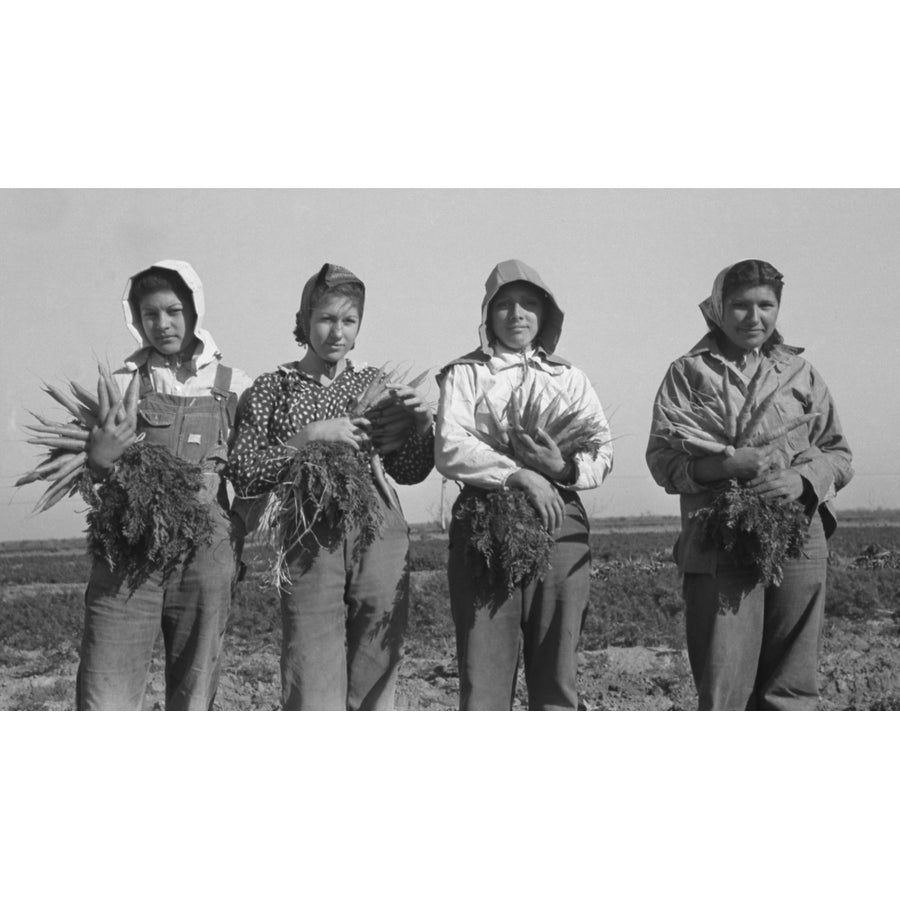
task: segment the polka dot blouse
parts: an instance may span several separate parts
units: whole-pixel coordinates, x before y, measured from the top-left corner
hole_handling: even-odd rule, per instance
[[[285,475],[291,455],[285,452],[284,443],[303,427],[311,422],[344,416],[349,404],[363,393],[378,371],[375,367],[356,368],[349,359],[344,369],[330,384],[324,386],[292,365],[280,366],[276,371],[260,376],[242,398],[238,418],[236,439],[229,460],[229,475],[238,496],[255,496],[271,489]],[[421,437],[414,428],[402,447],[384,456],[384,470],[399,484],[414,484],[424,480],[433,467],[433,429]]]

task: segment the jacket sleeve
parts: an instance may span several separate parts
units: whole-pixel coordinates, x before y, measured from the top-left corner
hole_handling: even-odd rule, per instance
[[[247,497],[257,496],[272,489],[284,475],[295,452],[291,447],[279,441],[270,440],[270,427],[277,395],[278,384],[276,374],[270,373],[259,377],[243,395],[238,407],[235,439],[228,463],[228,475],[238,496]]]
[[[488,490],[502,487],[510,476],[521,468],[512,458],[494,449],[473,434],[476,429],[474,414],[476,399],[476,366],[461,363],[448,369],[441,382],[435,437],[435,466],[442,475],[448,478]]]
[[[579,370],[572,368],[569,380],[568,393],[579,410],[579,417],[596,422],[598,426],[597,437],[601,444],[596,456],[588,452],[577,453],[574,459],[577,474],[574,483],[561,486],[580,491],[598,487],[612,470],[613,464],[613,456],[612,437],[608,422],[599,399],[587,376]]]
[[[428,476],[434,467],[434,429],[430,428],[424,436],[420,436],[414,427],[402,446],[384,457],[384,469],[399,484],[411,485],[420,483]]]
[[[693,461],[698,457],[689,451],[678,437],[678,429],[666,412],[666,407],[690,408],[691,391],[681,360],[671,364],[654,400],[650,433],[645,458],[653,479],[670,494],[698,494],[707,491],[708,487],[695,481],[693,477]]]
[[[825,383],[815,369],[810,366],[809,403],[808,411],[820,414],[809,423],[809,450],[801,452],[790,464],[809,484],[819,505],[828,501],[851,480],[853,475],[851,451],[843,432],[832,397]]]

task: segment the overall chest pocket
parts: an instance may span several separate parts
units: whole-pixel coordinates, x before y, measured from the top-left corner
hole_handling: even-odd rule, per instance
[[[171,406],[161,404],[153,399],[142,400],[138,409],[138,432],[145,434],[145,440],[155,443],[164,445],[174,450],[176,427],[177,409]]]
[[[223,416],[220,402],[208,397],[190,398],[175,398],[156,395],[142,401],[138,411],[138,429],[144,433],[145,440],[164,446],[178,458],[198,464],[222,445],[224,455],[224,444],[227,439],[227,431],[223,434]]]

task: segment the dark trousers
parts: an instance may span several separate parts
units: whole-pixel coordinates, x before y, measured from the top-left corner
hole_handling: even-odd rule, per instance
[[[757,583],[754,572],[720,563],[716,575],[685,574],[683,584],[688,652],[701,710],[813,710],[818,703],[817,670],[824,620],[827,547],[820,517],[814,516],[802,558],[785,563],[782,585],[765,587]]]
[[[334,534],[321,528],[289,557],[290,587],[281,593],[283,636],[281,664],[283,709],[290,710],[390,710],[393,706],[403,641],[407,627],[409,600],[409,577],[408,570],[409,528],[401,513],[384,503],[379,494],[386,520],[380,536],[355,559],[353,550],[356,534],[336,543]],[[338,544],[329,550],[316,544],[316,539],[325,546]]]
[[[552,568],[541,578],[522,586],[508,599],[504,585],[491,589],[477,574],[466,546],[467,536],[465,524],[454,518],[451,526],[448,571],[452,615],[455,625],[460,683],[460,710],[510,710],[514,700],[520,645],[523,649],[524,667],[530,710],[576,710],[579,706],[576,686],[577,648],[589,595],[590,556],[588,520],[580,501],[573,492],[564,492],[566,515],[563,527],[556,541],[551,562]]]

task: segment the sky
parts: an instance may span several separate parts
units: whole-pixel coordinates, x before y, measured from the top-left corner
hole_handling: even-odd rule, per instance
[[[615,469],[601,487],[582,495],[591,516],[675,515],[679,506],[651,480],[643,459],[652,401],[668,364],[704,334],[698,305],[721,267],[750,256],[769,260],[786,275],[779,326],[787,341],[802,347],[833,393],[854,456],[855,478],[838,498],[839,508],[900,508],[900,468],[893,449],[900,444],[900,423],[890,370],[899,361],[891,313],[900,258],[900,190],[628,189],[385,189],[15,190],[0,191],[0,227],[7,253],[0,275],[0,305],[16,339],[7,343],[0,359],[3,507],[0,540],[77,536],[83,528],[83,503],[72,497],[46,513],[29,514],[43,486],[10,487],[37,455],[22,433],[31,411],[52,415],[56,404],[40,390],[41,382],[96,384],[96,361],[120,362],[135,346],[124,324],[120,300],[128,276],[162,258],[188,259],[205,285],[206,323],[229,363],[255,377],[300,355],[291,333],[303,283],[326,261],[349,267],[367,284],[367,303],[355,357],[364,362],[432,370],[475,346],[484,279],[499,260],[518,257],[535,267],[553,291],[566,315],[558,352],[587,372],[611,421],[615,442]],[[411,523],[439,519],[442,478],[435,472],[420,486],[400,488],[401,501]],[[451,482],[445,492],[447,509],[457,490]],[[435,402],[438,388],[430,377],[427,394]]]

